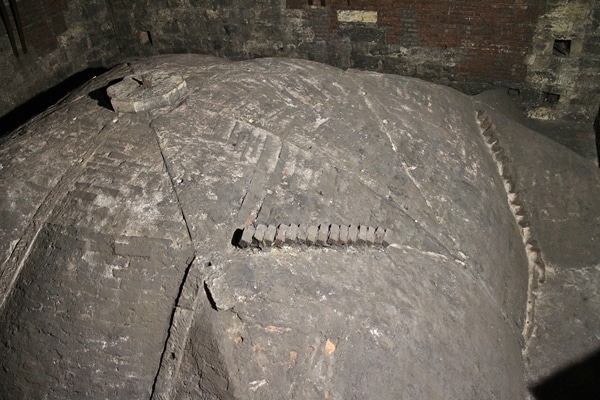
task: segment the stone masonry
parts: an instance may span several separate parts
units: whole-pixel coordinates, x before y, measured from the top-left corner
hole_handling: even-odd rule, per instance
[[[599,97],[598,79],[600,2],[586,0],[566,2],[559,0],[486,1],[390,0],[340,1],[273,0],[263,1],[217,0],[134,0],[130,1],[112,0],[19,0],[18,4],[23,18],[26,38],[30,45],[29,53],[19,58],[12,55],[7,35],[0,35],[0,87],[4,94],[0,100],[0,115],[5,114],[34,95],[89,67],[109,67],[116,62],[135,56],[171,53],[204,53],[236,60],[278,56],[313,60],[344,68],[356,68],[416,77],[451,86],[469,94],[500,87],[511,90],[533,117],[548,119],[571,118],[592,122]]]

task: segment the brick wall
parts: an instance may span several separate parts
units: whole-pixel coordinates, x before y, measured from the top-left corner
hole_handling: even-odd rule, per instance
[[[0,117],[41,92],[51,88],[77,73],[87,69],[114,64],[120,55],[108,9],[105,0],[18,0],[17,4],[22,23],[24,40],[28,51],[25,53],[20,42],[15,23],[8,1],[4,0],[10,16],[10,24],[15,37],[18,55],[14,54],[7,34],[5,24],[0,21],[0,92]]]
[[[428,63],[432,49],[445,59],[449,49],[459,49],[445,66],[447,70],[446,77],[440,76],[441,80],[458,86],[467,91],[476,91],[487,85],[491,86],[500,82],[509,85],[518,86],[524,83],[526,76],[524,57],[530,45],[535,22],[544,10],[545,2],[540,0],[524,0],[519,2],[493,1],[385,0],[381,1],[337,0],[328,0],[312,6],[313,1],[287,0],[286,7],[290,10],[303,10],[309,23],[314,26],[316,38],[350,38],[353,44],[367,43],[367,53],[352,60],[350,66],[359,67],[379,66],[380,70],[432,78],[427,68],[414,68],[416,62]],[[399,47],[410,47],[415,60],[405,63],[404,72],[387,56]],[[341,22],[337,17],[345,11],[355,12],[354,20],[345,18]],[[328,27],[324,27],[321,15],[327,13],[330,17]],[[422,49],[422,60],[415,54],[414,49]],[[374,48],[373,44],[379,45],[376,52],[370,51]]]
[[[24,36],[28,45],[36,50],[39,55],[46,55],[57,49],[59,45],[57,37],[68,29],[65,20],[65,13],[67,9],[65,0],[48,0],[44,1],[36,0],[21,0],[18,4],[19,10],[23,23]]]
[[[289,18],[302,21],[315,32],[313,48],[305,43],[302,48],[308,57],[342,67],[362,68],[413,76],[452,86],[471,94],[493,87],[508,87],[521,94],[521,100],[528,108],[531,116],[542,118],[571,118],[591,120],[595,112],[594,107],[600,100],[600,37],[597,32],[600,25],[600,2],[585,0],[566,1],[562,0],[488,0],[476,1],[454,0],[333,0],[317,1],[287,0],[285,3]],[[572,43],[572,51],[568,55],[553,54],[553,44],[555,40]],[[329,15],[329,26],[324,25],[323,15]],[[326,41],[326,45],[317,44],[318,40]]]
[[[470,94],[494,87],[510,87],[531,105],[544,105],[547,94],[560,95],[559,104],[548,112],[534,114],[560,118],[570,116],[593,118],[593,104],[598,104],[598,66],[600,54],[598,31],[600,15],[600,2],[585,0],[399,0],[130,0],[20,0],[27,38],[35,55],[19,60],[13,57],[6,35],[0,37],[0,71],[9,71],[0,77],[0,89],[9,95],[0,100],[0,114],[45,85],[91,65],[108,66],[120,58],[166,53],[190,52],[211,54],[232,59],[245,59],[257,57],[284,57],[305,58],[344,68],[357,68],[412,76],[451,86]],[[551,52],[554,36],[573,38],[577,52],[568,60],[553,60]],[[587,15],[559,11],[564,9],[588,9]],[[572,26],[572,32],[557,32],[555,27]]]

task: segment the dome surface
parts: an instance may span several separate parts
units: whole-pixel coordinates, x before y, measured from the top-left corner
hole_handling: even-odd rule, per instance
[[[196,54],[148,58],[115,68],[91,82],[1,142],[0,293],[3,307],[0,319],[0,392],[11,398],[302,399],[380,399],[407,398],[516,399],[525,397],[524,365],[521,352],[530,321],[528,298],[543,264],[528,244],[532,234],[514,195],[517,177],[509,175],[489,106],[452,89],[405,77],[338,69],[309,61],[273,59],[233,62]],[[335,227],[385,228],[385,244],[321,242],[308,246],[298,233],[297,240],[276,245],[257,239],[248,248],[239,247],[239,231],[256,226],[324,227],[325,236]],[[187,91],[165,108],[126,107],[115,113],[103,93],[122,79],[143,81],[142,74],[183,77]]]

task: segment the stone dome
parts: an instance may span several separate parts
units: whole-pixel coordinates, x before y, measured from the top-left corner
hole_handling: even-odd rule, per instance
[[[3,140],[0,149],[0,263],[0,361],[0,393],[8,398],[301,399],[518,399],[526,396],[526,370],[522,352],[526,350],[535,325],[533,301],[549,260],[560,260],[561,252],[544,246],[544,232],[568,236],[574,231],[554,232],[551,219],[539,219],[542,205],[553,215],[564,210],[547,206],[529,180],[557,179],[545,163],[552,157],[567,157],[587,184],[598,188],[599,177],[592,164],[541,138],[531,147],[533,134],[505,115],[491,98],[467,96],[449,88],[406,77],[340,69],[308,61],[272,59],[232,62],[199,54],[152,57],[122,65],[93,80]],[[567,223],[575,226],[590,225],[588,240],[597,239],[597,222],[586,213]],[[598,201],[572,192],[582,210],[598,210]],[[568,261],[584,266],[598,258],[593,248]],[[351,227],[364,236],[342,242],[333,232]],[[124,104],[133,97],[113,88],[126,83],[138,103]],[[324,235],[321,241],[301,235],[302,227]],[[250,232],[248,246],[240,246],[240,232]],[[252,232],[271,228],[271,241]],[[378,240],[366,237],[378,229],[386,235]],[[548,156],[531,163],[529,151]],[[289,226],[298,232],[286,242],[284,235]]]

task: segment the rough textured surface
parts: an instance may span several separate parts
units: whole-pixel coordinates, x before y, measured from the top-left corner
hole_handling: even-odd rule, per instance
[[[487,106],[451,89],[404,77],[337,69],[312,62],[270,59],[234,63],[206,56],[182,55],[144,59],[133,64],[134,69],[171,71],[184,77],[190,94],[179,106],[137,114],[117,114],[95,103],[89,94],[129,74],[130,65],[118,68],[91,83],[2,142],[0,177],[3,185],[0,233],[3,259],[0,279],[3,305],[0,320],[0,393],[10,398],[155,398],[254,399],[307,398],[350,399],[415,398],[513,399],[526,397],[523,346],[534,356],[532,341],[523,342],[531,272],[521,224],[504,177],[486,141],[477,112]],[[348,244],[378,240],[377,226],[389,228],[394,237],[381,236],[383,247],[364,246],[333,250],[323,247],[284,246],[268,252],[232,246],[233,232],[254,225],[242,239],[250,247],[258,235],[277,242],[280,221],[290,221],[283,241],[325,243],[324,226],[339,224],[339,240]],[[546,223],[534,214],[548,201],[529,190],[530,181],[519,179],[530,214],[527,220],[544,228]],[[563,155],[563,148],[543,145],[546,160]],[[507,125],[515,135],[501,141],[519,143],[520,125]],[[520,171],[520,154],[510,155],[511,170]],[[501,117],[487,110],[500,136]],[[589,264],[596,253],[590,252],[578,260]],[[534,171],[524,170],[518,175],[528,180]],[[557,239],[539,234],[540,243]],[[563,229],[579,229],[566,220]],[[580,204],[598,205],[586,197]]]
[[[6,398],[132,397],[149,396],[181,281],[193,251],[178,204],[155,138],[150,133],[147,120],[124,116],[118,117],[81,92],[68,101],[2,144],[2,169],[3,189],[2,211],[3,261],[1,273],[3,314],[0,351],[3,366],[0,393]],[[10,285],[19,270],[18,280],[10,292]]]
[[[530,86],[524,95],[536,97],[531,91],[534,87],[537,92],[537,106],[530,108],[529,113],[532,117],[543,119],[560,119],[566,117],[592,122],[597,103],[600,99],[600,87],[597,83],[600,60],[600,4],[595,1],[583,1],[554,1],[545,14],[538,19],[527,59],[527,80]]]

